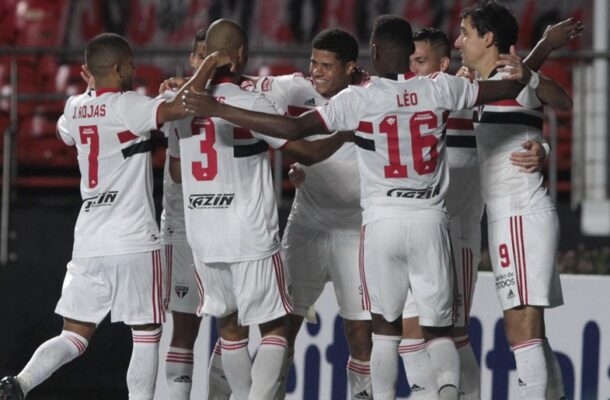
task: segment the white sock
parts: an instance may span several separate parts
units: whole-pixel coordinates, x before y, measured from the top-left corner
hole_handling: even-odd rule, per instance
[[[459,396],[458,388],[460,387],[460,362],[458,353],[452,338],[448,337],[440,337],[426,343],[427,350],[434,370],[436,374],[440,397],[442,400],[447,399],[453,399],[457,400]]]
[[[248,339],[244,339],[240,341],[229,341],[221,338],[222,350],[222,365],[233,394],[236,400],[247,400],[252,383],[251,373],[252,367],[252,360],[248,348]]]
[[[166,357],[166,376],[169,398],[173,400],[189,400],[192,386],[193,366],[193,350],[174,347],[169,347]]]
[[[211,356],[208,371],[208,400],[228,400],[231,395],[231,389],[225,375],[222,363],[221,344],[220,337],[216,343]]]
[[[424,338],[421,339],[402,339],[399,346],[398,351],[401,356],[412,395],[414,399],[438,399],[438,389],[435,372],[426,348]]]
[[[398,374],[398,347],[401,337],[397,336],[381,335],[373,333],[372,338],[373,344],[370,365],[372,386],[375,400],[393,400],[396,398],[395,387]]]
[[[466,334],[465,336],[455,337],[455,343],[460,359],[460,400],[480,400],[480,369],[468,337]]]
[[[531,400],[544,400],[548,379],[548,375],[542,339],[533,339],[517,344],[512,348],[515,358],[519,380],[519,386],[522,399]]]
[[[280,386],[282,368],[287,357],[288,345],[287,338],[275,335],[268,335],[262,338],[252,368],[252,384],[250,392],[249,400],[268,400],[274,398]]]
[[[350,356],[347,365],[347,375],[350,388],[351,400],[360,399],[373,399],[370,366],[370,361],[363,361],[355,359]]]
[[[294,360],[294,355],[291,355],[286,358],[282,367],[281,375],[280,380],[280,385],[277,392],[276,397],[275,395],[274,400],[284,400],[286,395],[287,388],[287,384],[289,372]]]
[[[161,338],[162,328],[160,327],[152,331],[139,330],[132,330],[133,346],[131,358],[127,373],[127,384],[129,395],[129,400],[153,400],[157,375],[159,344]]]
[[[548,380],[546,394],[546,399],[557,400],[565,398],[565,393],[563,383],[562,371],[555,355],[551,348],[547,338],[544,338],[543,345],[545,359],[548,371]]]
[[[45,342],[39,346],[26,366],[17,376],[18,381],[25,395],[32,389],[44,381],[54,373],[59,368],[84,353],[88,345],[88,340],[81,336],[73,332],[64,330],[57,336]]]

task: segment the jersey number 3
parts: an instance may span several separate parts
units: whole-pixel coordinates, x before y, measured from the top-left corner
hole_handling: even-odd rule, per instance
[[[205,181],[212,180],[216,177],[218,170],[218,164],[217,153],[214,147],[216,140],[215,126],[213,122],[210,118],[193,118],[191,125],[191,132],[193,136],[197,135],[201,135],[204,137],[199,141],[200,152],[206,156],[206,166],[202,161],[192,162],[192,173],[194,178],[198,181]]]
[[[427,126],[430,130],[438,126],[438,118],[432,111],[415,112],[409,120],[409,124],[411,135],[411,147],[415,172],[420,175],[432,173],[436,170],[437,165],[438,153],[437,147],[438,139],[433,135],[422,135],[421,126]],[[408,176],[407,169],[407,165],[401,164],[398,120],[396,115],[389,115],[384,118],[379,126],[380,132],[387,135],[389,165],[384,166],[384,174],[386,178],[404,178]],[[424,149],[429,148],[429,155],[427,161],[424,156]]]

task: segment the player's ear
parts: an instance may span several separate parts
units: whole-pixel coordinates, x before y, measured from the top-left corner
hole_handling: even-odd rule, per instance
[[[450,61],[449,57],[442,57],[440,61],[440,71],[442,72],[446,72],[448,69],[450,65]]]
[[[348,61],[346,64],[346,71],[348,75],[350,75],[354,73],[356,69],[356,62],[354,61]]]
[[[495,40],[495,36],[493,32],[489,31],[483,35],[484,42],[486,47],[490,47],[494,45]]]

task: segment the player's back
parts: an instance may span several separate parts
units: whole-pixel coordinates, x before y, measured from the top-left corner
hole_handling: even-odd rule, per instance
[[[358,170],[355,145],[351,143],[346,143],[328,158],[311,166],[301,166],[305,173],[306,178],[297,190],[291,211],[289,219],[316,229],[359,229],[361,225],[360,190],[360,179]],[[257,82],[256,89],[281,106],[290,116],[297,116],[316,107],[324,104],[328,99],[318,93],[315,88],[311,78],[306,78],[298,74],[262,78]],[[315,135],[306,140],[316,140],[321,136]]]
[[[329,105],[321,108],[323,117],[333,128],[340,129],[357,128],[355,143],[358,147],[359,168],[361,176],[362,200],[364,223],[371,220],[390,216],[407,211],[444,210],[444,197],[448,184],[445,154],[444,129],[449,110],[471,107],[476,99],[478,85],[444,74],[439,74],[429,77],[415,77],[410,74],[398,76],[396,80],[375,77],[365,85],[350,87],[333,98]]]
[[[77,147],[79,168],[81,173],[81,194],[83,202],[75,230],[74,256],[98,256],[138,252],[159,248],[159,233],[155,218],[152,196],[152,176],[150,131],[156,128],[156,111],[160,102],[133,92],[122,93],[111,90],[101,90],[69,98],[57,128],[65,143]]]
[[[194,117],[177,122],[180,139],[180,156],[188,241],[194,252],[205,262],[233,262],[259,259],[270,255],[279,250],[279,232],[276,201],[273,187],[268,150],[270,146],[277,148],[284,144],[284,140],[271,138],[234,125],[219,118],[202,118]],[[214,87],[213,94],[218,100],[238,107],[276,114],[276,109],[263,95],[245,91],[230,83],[220,83]]]

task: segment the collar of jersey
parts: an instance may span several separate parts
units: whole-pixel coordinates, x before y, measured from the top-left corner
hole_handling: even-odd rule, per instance
[[[96,91],[96,95],[99,96],[106,93],[117,93],[122,91],[120,89],[112,88],[102,88],[97,90]]]
[[[217,85],[223,83],[234,83],[233,80],[234,77],[229,75],[226,75],[222,76],[214,77],[211,82],[212,85]]]
[[[403,74],[388,74],[387,78],[390,79],[400,81],[405,81],[414,77],[416,75],[410,71]]]

